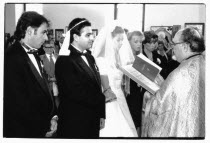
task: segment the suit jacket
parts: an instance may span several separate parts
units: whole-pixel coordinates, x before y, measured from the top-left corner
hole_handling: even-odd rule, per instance
[[[51,73],[51,72],[55,72],[54,71],[50,71],[51,70],[49,66],[51,65],[49,65],[50,63],[50,62],[47,56],[46,55],[45,53],[44,55],[40,55],[40,58],[43,63],[44,67],[44,69],[45,69],[47,74]],[[58,54],[57,56],[57,54],[53,54],[53,55],[57,61]],[[55,65],[55,62],[54,63]],[[49,73],[48,72],[49,70]],[[53,76],[54,76],[54,75],[53,74]]]
[[[55,44],[55,53],[57,53],[58,54],[61,48],[59,41],[56,41]]]
[[[50,121],[55,112],[54,103],[53,99],[48,87],[46,80],[40,76],[38,72],[27,54],[24,49],[18,41],[8,49],[5,54],[4,69],[4,117],[3,130],[4,128],[3,137],[17,137],[30,138],[43,137],[48,130],[50,126]]]
[[[49,79],[55,77],[55,66],[54,64],[54,68],[52,70],[50,67],[50,62],[47,56],[46,55],[45,53],[44,55],[40,55],[40,58],[44,66],[45,73],[47,77],[50,90],[53,91],[53,84],[52,80]],[[58,57],[58,54],[53,54],[53,55],[55,59],[56,61]],[[55,62],[53,63],[55,64]]]
[[[105,97],[102,93],[101,89],[101,85],[99,73],[96,68],[95,61],[89,52],[87,58],[90,68],[82,58],[80,53],[74,48],[70,45],[70,50],[71,52],[69,56],[61,56],[57,59],[55,67],[55,74],[57,81],[59,92],[60,100],[60,104],[58,108],[59,121],[58,126],[58,137],[65,138],[99,138],[99,118],[105,118]],[[90,66],[92,69],[91,71]]]

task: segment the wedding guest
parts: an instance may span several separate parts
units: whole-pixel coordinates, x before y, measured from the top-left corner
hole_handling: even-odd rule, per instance
[[[142,113],[142,106],[143,98],[142,87],[139,86],[136,82],[131,79],[126,79],[129,77],[125,77],[125,90],[127,94],[126,98],[130,112],[136,128],[139,136],[140,136],[141,129]],[[134,58],[135,57],[141,52],[142,54],[142,42],[144,39],[144,38],[143,34],[139,31],[133,31],[128,34],[128,38],[133,54]],[[130,86],[128,87],[126,89],[126,86]]]
[[[46,73],[47,78],[49,85],[50,90],[51,92],[54,96],[56,102],[56,106],[58,107],[59,101],[58,97],[58,93],[57,84],[55,76],[55,63],[58,57],[58,54],[55,53],[55,47],[54,42],[53,40],[49,40],[45,42],[43,48],[45,52],[45,54],[44,55],[40,55],[41,60],[43,64],[43,67]]]
[[[166,62],[164,60],[164,58],[163,60],[155,50],[156,46],[156,39],[153,37],[156,37],[154,31],[145,31],[144,34],[145,39],[144,39],[143,43],[142,52],[145,56],[156,64],[160,66],[162,69],[163,71],[164,69],[162,68],[165,68],[166,67],[161,67],[161,62],[162,63]],[[163,76],[164,76],[164,73],[161,72],[160,75]]]
[[[205,138],[205,59],[202,53],[205,49],[204,40],[198,31],[192,27],[190,27],[178,31],[173,39],[173,50],[177,60],[180,64],[167,78],[162,84],[159,91],[153,96],[150,95],[150,99],[147,104],[146,111],[146,117],[144,127],[144,131],[142,135],[146,137],[198,137]]]
[[[167,69],[168,65],[168,61],[169,59],[165,50],[167,50],[165,46],[164,45],[163,41],[158,41],[158,46],[156,50],[154,52],[157,58],[156,64],[160,66],[162,69],[160,73],[161,77],[162,76],[165,80],[168,75]]]
[[[23,13],[19,19],[16,28],[14,35],[16,40],[14,44],[8,48],[5,54],[4,67],[4,98],[3,135],[4,137],[21,138],[36,138],[51,137],[56,132],[57,128],[57,117],[53,115],[55,115],[55,108],[53,99],[48,87],[46,79],[43,72],[39,57],[36,52],[47,39],[47,30],[49,26],[49,21],[43,16],[36,12],[30,11]]]
[[[58,35],[58,41],[55,41],[55,53],[57,53],[58,54],[62,46],[64,39],[65,38],[63,34],[62,33],[59,37]]]
[[[87,19],[83,18],[76,18],[71,21],[69,25],[70,29],[67,33],[63,44],[59,54],[59,57],[56,62],[55,69],[55,73],[59,90],[60,102],[58,110],[59,119],[58,126],[58,138],[99,138],[99,131],[104,127],[105,121],[105,97],[101,89],[101,83],[99,73],[94,59],[90,53],[89,49],[92,47],[93,39],[91,24]]]

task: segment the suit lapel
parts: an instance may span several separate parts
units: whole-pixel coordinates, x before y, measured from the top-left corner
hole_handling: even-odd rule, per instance
[[[91,67],[91,72],[96,80],[99,86],[101,85],[100,77],[99,73],[98,68],[94,61],[91,61],[91,55],[87,54],[87,59],[90,67],[89,70]]]
[[[27,62],[32,72],[36,78],[42,89],[48,94],[48,90],[45,90],[48,88],[45,82],[44,83],[44,79],[43,78],[45,77],[41,77],[39,73],[32,62],[30,61],[32,60],[28,59]]]
[[[21,56],[25,58],[25,60],[30,68],[31,71],[35,77],[35,78],[40,85],[42,89],[43,89],[46,94],[51,96],[51,94],[49,90],[49,88],[44,78],[45,78],[43,74],[42,76],[44,77],[41,77],[41,76],[32,62],[27,54],[24,50],[22,46],[20,45],[19,44],[20,52]]]
[[[88,66],[82,58],[80,54],[78,52],[80,51],[78,51],[72,46],[70,46],[70,50],[73,57],[74,56],[77,58],[74,58],[75,63],[76,61],[76,65],[78,65],[86,74],[87,72],[88,79],[95,83],[96,85],[100,87],[100,85],[95,75],[95,72],[89,68],[92,68],[92,65],[91,60],[90,62],[89,58],[86,58],[89,64],[89,66]],[[90,65],[91,67],[89,67]]]

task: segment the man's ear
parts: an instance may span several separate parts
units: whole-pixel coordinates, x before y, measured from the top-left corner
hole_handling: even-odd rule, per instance
[[[33,34],[34,30],[31,26],[29,26],[26,31],[26,34],[30,36]]]
[[[190,45],[186,43],[184,43],[184,51],[186,52],[190,51]]]
[[[77,41],[79,40],[79,36],[77,34],[73,34],[73,38],[76,42]]]

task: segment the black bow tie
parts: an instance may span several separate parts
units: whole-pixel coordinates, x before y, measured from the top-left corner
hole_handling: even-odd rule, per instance
[[[77,50],[77,53],[81,56],[85,56],[89,53],[85,52],[81,52]]]
[[[31,49],[26,53],[31,54],[38,53],[38,50],[32,49]]]

